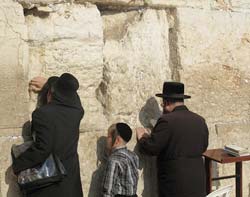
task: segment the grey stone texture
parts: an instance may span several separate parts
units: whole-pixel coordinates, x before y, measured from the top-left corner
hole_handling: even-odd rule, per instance
[[[1,96],[0,97],[0,110],[1,108],[0,128],[5,130],[9,128],[17,128],[22,126],[22,123],[29,119],[28,114],[28,90],[26,86],[28,80],[27,76],[28,70],[28,46],[26,42],[27,38],[27,27],[25,24],[25,19],[23,15],[23,11],[22,7],[17,3],[4,1],[0,3],[0,60],[1,58],[0,65],[1,69],[0,76],[1,80],[0,87]],[[10,131],[9,135],[14,132],[15,131]]]

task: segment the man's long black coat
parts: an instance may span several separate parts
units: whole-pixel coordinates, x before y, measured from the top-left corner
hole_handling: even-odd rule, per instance
[[[205,197],[205,171],[202,154],[207,148],[208,144],[208,129],[205,120],[200,116],[188,110],[186,106],[182,105],[175,108],[173,112],[163,115],[158,121],[154,128],[150,137],[144,137],[139,140],[140,149],[145,153],[151,155],[157,155],[158,180],[159,192],[159,197]]]
[[[83,116],[83,111],[78,95],[74,100],[70,100],[69,102],[61,100],[54,100],[50,103],[34,111],[32,115],[32,130],[35,134],[35,141],[34,145],[16,159],[13,162],[13,169],[15,173],[17,173],[25,169],[34,167],[44,162],[51,152],[52,153],[56,154],[61,160],[67,172],[67,176],[59,183],[37,191],[26,196],[29,197],[83,197],[80,175],[79,162],[77,151],[79,136],[79,128],[80,122]]]

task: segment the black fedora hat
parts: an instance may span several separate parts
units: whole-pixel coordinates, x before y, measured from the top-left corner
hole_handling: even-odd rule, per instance
[[[184,95],[184,84],[179,82],[164,82],[163,87],[163,93],[156,94],[157,97],[161,97],[165,99],[188,99],[192,97],[188,95]]]
[[[63,73],[57,80],[54,85],[54,92],[56,96],[65,97],[69,98],[72,97],[76,96],[77,92],[75,91],[77,91],[79,87],[79,83],[78,81],[72,74],[68,73]]]

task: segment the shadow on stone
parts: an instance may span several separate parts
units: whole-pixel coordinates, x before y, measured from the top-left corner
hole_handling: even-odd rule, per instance
[[[139,113],[139,118],[140,122],[144,127],[152,129],[154,126],[156,122],[161,115],[162,113],[159,107],[159,105],[155,98],[153,97],[152,97],[148,99],[145,104],[141,109]]]
[[[31,121],[28,121],[24,123],[22,129],[22,135],[24,142],[33,140],[32,136],[31,125]]]
[[[144,154],[142,154],[139,150],[138,143],[133,150],[138,154],[140,161],[140,169],[143,169],[143,173],[144,189],[142,195],[142,197],[148,197],[157,196],[157,190],[158,192],[157,185],[157,176],[156,161],[156,157],[148,156]],[[144,127],[152,129],[161,115],[162,113],[159,107],[158,103],[154,97],[152,97],[147,100],[145,104],[141,109],[139,113],[139,118],[140,122]]]
[[[17,178],[14,174],[11,166],[9,167],[8,168],[5,173],[5,182],[9,187],[8,186],[7,196],[5,197],[22,197],[22,194],[17,183]]]
[[[248,187],[249,193],[248,197],[250,197],[250,184],[248,184]]]
[[[88,193],[88,197],[99,197],[101,196],[102,186],[102,182],[105,166],[107,158],[107,155],[105,154],[106,144],[106,138],[105,136],[101,136],[97,141],[97,150],[96,148],[97,160],[96,165],[97,169],[93,172],[91,180],[90,188]]]
[[[143,169],[142,175],[143,177],[144,187],[143,191],[141,195],[143,197],[150,197],[157,196],[157,180],[156,161],[156,157],[148,156],[144,154],[142,154],[139,150],[138,144],[137,143],[134,149],[134,152],[138,155],[140,163],[139,169],[141,170]],[[140,196],[140,195],[138,192],[138,196]]]

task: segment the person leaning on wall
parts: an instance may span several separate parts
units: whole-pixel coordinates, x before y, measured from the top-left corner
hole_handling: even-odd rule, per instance
[[[163,93],[155,95],[162,98],[163,115],[159,118],[150,135],[147,134],[145,128],[137,128],[137,137],[140,151],[145,154],[157,156],[158,179],[159,197],[206,197],[205,182],[205,169],[202,157],[202,153],[207,150],[208,142],[208,129],[204,118],[199,115],[188,110],[188,109],[184,104],[184,99],[188,99],[192,97],[184,94],[184,84],[177,82],[165,82],[163,86]]]
[[[79,130],[80,122],[83,116],[84,112],[80,99],[77,93],[79,86],[78,80],[72,75],[68,73],[64,73],[51,84],[50,85],[51,79],[47,82],[50,87],[40,97],[47,97],[40,100],[46,103],[42,103],[32,114],[32,130],[35,134],[35,139],[33,145],[13,161],[12,167],[15,174],[26,169],[31,168],[43,163],[51,153],[56,154],[60,159],[67,172],[67,175],[62,181],[47,187],[35,190],[25,196],[28,197],[54,197],[58,196],[63,197],[67,197],[71,196],[78,197],[83,197],[80,175],[79,160],[77,150],[79,135]],[[30,82],[31,89],[39,91],[45,85],[47,80],[41,78],[37,78]]]

